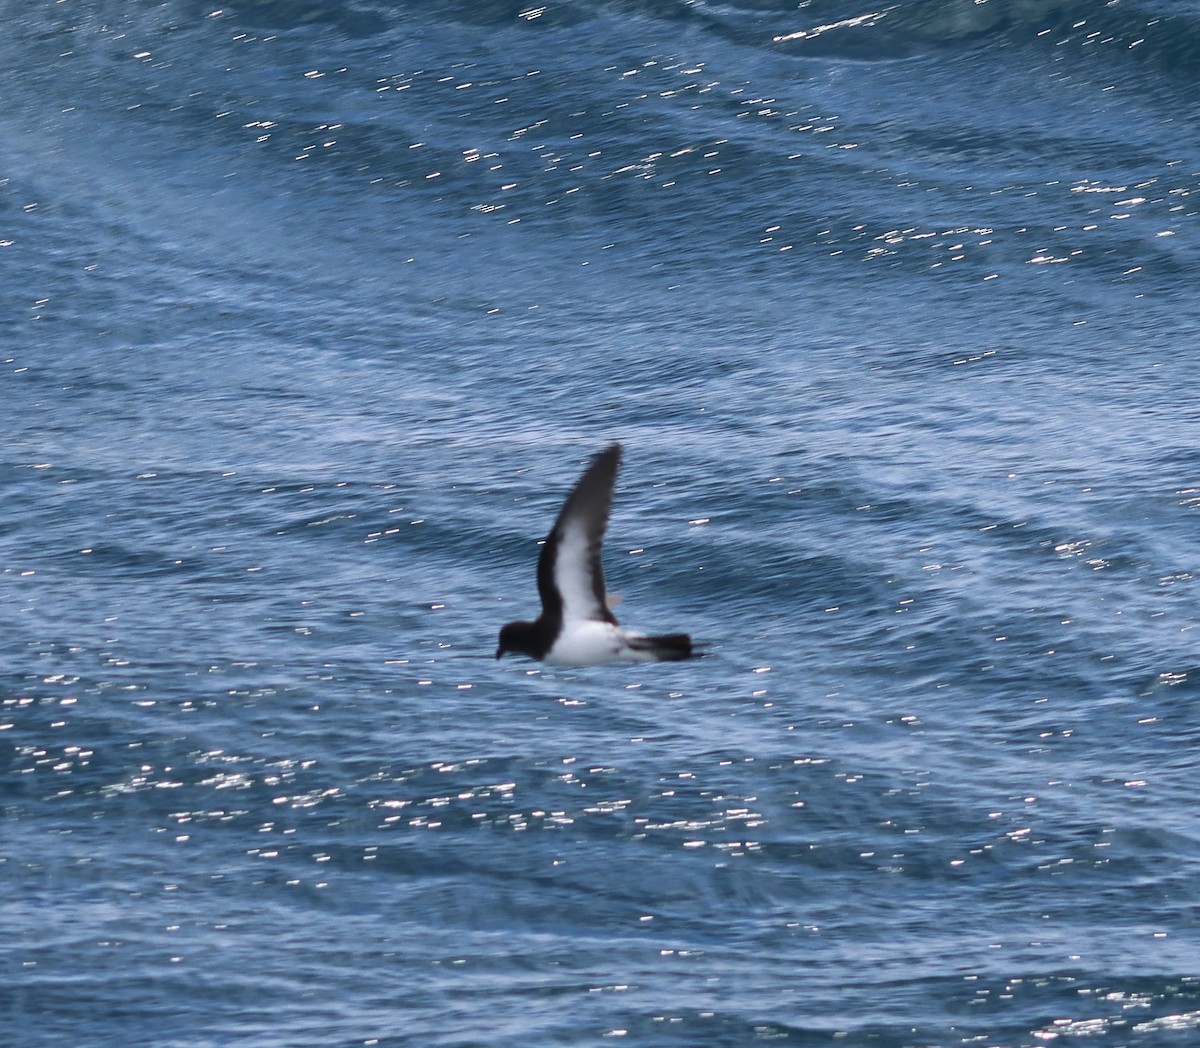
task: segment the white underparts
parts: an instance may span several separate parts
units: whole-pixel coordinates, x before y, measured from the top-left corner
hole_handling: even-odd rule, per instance
[[[567,666],[590,666],[621,662],[654,662],[659,660],[653,652],[635,650],[628,645],[626,637],[641,635],[629,633],[609,623],[591,620],[564,620],[561,633],[543,659],[547,664]]]

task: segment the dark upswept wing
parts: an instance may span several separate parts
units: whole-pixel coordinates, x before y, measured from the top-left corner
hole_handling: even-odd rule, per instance
[[[538,567],[538,588],[543,607],[543,616],[552,619],[603,621],[616,624],[616,620],[608,606],[601,562],[602,544],[609,516],[621,453],[621,446],[615,442],[595,457],[567,499],[541,551]]]

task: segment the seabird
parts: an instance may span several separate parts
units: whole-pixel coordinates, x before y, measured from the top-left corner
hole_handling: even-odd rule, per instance
[[[611,610],[602,572],[601,555],[621,453],[621,446],[615,442],[595,457],[566,501],[541,550],[536,581],[543,609],[537,620],[506,623],[500,631],[496,659],[511,651],[554,665],[591,666],[623,661],[648,662],[686,660],[694,655],[689,634],[646,635],[620,628]]]

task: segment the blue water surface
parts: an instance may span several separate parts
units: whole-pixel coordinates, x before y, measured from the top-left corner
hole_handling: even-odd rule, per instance
[[[34,0],[0,7],[0,821],[0,1028],[13,1046],[552,1045],[1190,1046],[1200,1042],[1200,825],[1194,800],[1200,724],[1200,297],[1200,4],[1178,0],[904,0],[876,9],[841,0],[424,2]],[[588,457],[613,439],[626,447],[605,562],[624,624],[693,634],[710,655],[685,664],[565,670],[492,657],[500,624],[535,612],[537,544]]]

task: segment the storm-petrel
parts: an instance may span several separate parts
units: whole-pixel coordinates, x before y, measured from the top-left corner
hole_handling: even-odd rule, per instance
[[[595,457],[566,501],[541,550],[536,581],[543,608],[537,620],[510,622],[500,630],[496,659],[508,652],[524,654],[554,665],[591,666],[623,661],[649,662],[686,660],[694,655],[691,640],[687,634],[646,635],[620,628],[609,606],[601,563],[602,540],[606,530],[621,453],[620,445],[615,442]]]

